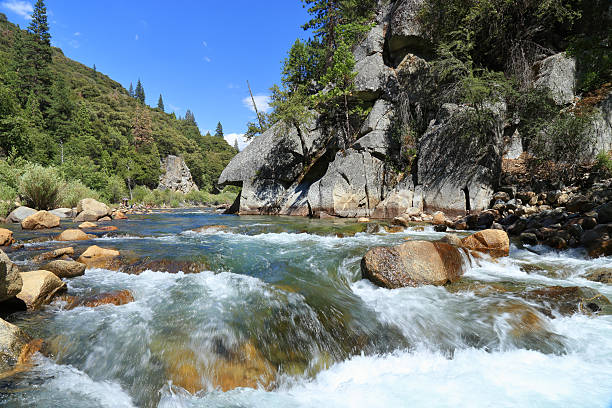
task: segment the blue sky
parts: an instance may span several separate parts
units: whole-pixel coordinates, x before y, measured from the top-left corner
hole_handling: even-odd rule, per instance
[[[233,1],[187,0],[168,1],[144,0],[85,1],[81,0],[46,0],[53,45],[62,48],[66,56],[89,66],[96,64],[98,70],[127,87],[140,78],[144,86],[148,105],[156,106],[159,94],[163,95],[166,109],[183,116],[187,108],[193,111],[201,130],[214,132],[217,122],[221,120],[227,140],[233,144],[236,136],[244,133],[247,121],[256,119],[247,101],[249,96],[246,80],[250,81],[258,106],[264,107],[269,88],[275,83],[279,82],[281,63],[296,38],[303,38],[306,34],[300,27],[307,19],[307,13],[299,0]],[[0,11],[6,14],[9,20],[23,28],[27,27],[34,0],[0,0]]]

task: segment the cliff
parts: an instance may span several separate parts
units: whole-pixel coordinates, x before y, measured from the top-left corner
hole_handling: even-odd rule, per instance
[[[374,27],[354,49],[356,77],[351,97],[371,108],[354,141],[347,147],[336,141],[334,126],[324,125],[319,114],[302,129],[301,134],[278,123],[257,138],[230,162],[219,178],[219,185],[241,185],[242,192],[234,208],[241,214],[270,214],[287,215],[391,218],[407,213],[440,210],[450,213],[487,210],[499,185],[503,158],[516,158],[527,148],[504,102],[493,102],[487,107],[492,114],[491,126],[475,138],[464,138],[457,132],[465,126],[465,116],[476,108],[464,104],[446,103],[436,107],[432,100],[436,99],[432,61],[435,51],[430,40],[420,25],[417,16],[423,0],[405,0],[393,2],[380,1]],[[534,86],[548,90],[560,108],[575,104],[576,63],[564,54],[555,54],[544,59],[533,66]],[[611,99],[609,95],[595,106],[595,119],[590,129],[595,141],[589,150],[591,155],[612,149]],[[411,146],[414,156],[410,166],[398,166],[406,152],[406,146]]]

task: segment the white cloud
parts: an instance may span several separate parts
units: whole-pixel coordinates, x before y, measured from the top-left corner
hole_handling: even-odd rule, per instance
[[[31,19],[31,14],[33,11],[33,6],[29,2],[21,0],[8,0],[10,1],[5,1],[0,4],[2,7],[7,9],[23,17],[27,20]]]
[[[240,86],[236,84],[232,83],[229,83],[227,86],[228,89],[240,89]]]
[[[242,151],[250,142],[251,141],[247,141],[244,137],[244,134],[230,133],[232,134],[226,134],[224,135],[224,139],[233,147],[235,143],[236,139],[238,142],[239,150]]]
[[[78,41],[74,39],[72,40],[70,40],[69,43],[70,46],[76,49],[80,47],[80,45],[79,41]]]
[[[73,35],[78,37],[79,36],[82,34],[79,32],[75,32]]]
[[[257,107],[257,111],[267,113],[271,110],[270,104],[271,101],[269,96],[265,95],[255,95],[253,98]],[[252,111],[255,112],[252,101],[251,97],[249,96],[242,99],[243,105]]]
[[[208,47],[208,45],[206,41],[202,41],[202,45],[205,47]]]
[[[182,108],[174,105],[170,103],[165,104],[174,112],[178,114],[178,113],[182,111]]]
[[[203,59],[205,61],[208,63],[210,63],[212,61],[210,57],[206,56],[204,56]]]
[[[137,33],[134,38],[136,42],[137,41],[139,40],[139,36]]]

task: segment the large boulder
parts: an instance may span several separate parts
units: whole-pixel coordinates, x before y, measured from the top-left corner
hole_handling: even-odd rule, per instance
[[[462,239],[462,246],[471,250],[488,253],[495,257],[504,257],[509,255],[510,246],[508,234],[503,230],[489,229],[488,230],[480,231]]]
[[[59,227],[60,223],[60,219],[58,216],[54,215],[47,211],[38,211],[38,212],[25,218],[21,223],[22,229],[29,230],[49,229]]]
[[[534,67],[536,74],[535,86],[550,91],[552,97],[555,102],[560,105],[570,104],[575,98],[576,74],[576,62],[574,58],[570,58],[564,53],[558,53],[536,63]]]
[[[392,247],[378,247],[368,251],[361,261],[362,276],[379,286],[392,289],[409,286],[430,285],[444,285],[458,280],[463,275],[464,267],[464,258],[459,249],[446,243],[423,241],[410,241],[398,246]]]
[[[18,327],[1,319],[0,320],[0,378],[2,378],[2,374],[11,370],[18,364],[22,351],[31,340],[31,338],[22,330]]]
[[[503,141],[503,134],[501,121],[503,117],[503,107],[491,107],[499,112],[500,128],[486,135],[481,135],[486,141],[479,140],[471,135],[458,134],[457,129],[461,129],[465,119],[464,115],[472,114],[469,108],[445,103],[436,121],[431,123],[426,133],[419,138],[418,149],[418,184],[422,186],[425,209],[461,212],[469,210],[483,210],[487,209],[498,182],[501,171],[501,160]]]
[[[18,268],[1,249],[0,252],[0,302],[13,298],[21,291],[22,285],[22,280]]]
[[[179,192],[186,194],[192,191],[198,191],[198,187],[193,180],[190,170],[182,157],[172,155],[168,155],[162,162],[162,174],[160,178],[158,189],[163,190],[169,190]]]
[[[91,198],[87,198],[79,201],[77,208],[77,212],[79,215],[77,218],[81,215],[81,213],[85,212],[89,215],[93,214],[97,218],[94,220],[88,219],[75,219],[75,222],[91,221],[95,221],[111,214],[111,210],[107,205],[96,200]]]
[[[10,230],[2,228],[0,228],[0,246],[9,246],[13,244],[14,243],[13,232]]]
[[[99,217],[97,213],[96,213],[92,211],[86,210],[81,212],[74,218],[73,222],[78,223],[89,222],[93,222],[97,221],[102,217]]]
[[[77,241],[88,240],[92,238],[80,229],[69,229],[68,230],[64,230],[61,234],[56,237],[56,241]]]
[[[74,247],[67,247],[65,248],[61,248],[51,251],[40,254],[32,259],[36,262],[41,262],[62,257],[66,257],[70,256],[74,254]]]
[[[591,159],[601,152],[608,152],[612,151],[612,93],[610,93],[607,98],[597,105],[594,111],[590,129],[589,130],[592,141],[593,139],[592,148],[590,154]]]
[[[45,270],[37,270],[39,271],[24,272],[20,273],[23,283],[21,291],[17,294],[17,298],[21,299],[25,303],[29,309],[35,309],[41,306],[49,303],[56,294],[66,289],[66,284],[53,273]]]
[[[31,208],[23,206],[20,206],[11,212],[6,219],[6,223],[20,223],[29,216],[34,215],[37,211]]]
[[[391,17],[388,43],[390,52],[395,53],[404,49],[412,53],[419,54],[428,51],[431,47],[430,41],[428,41],[418,20],[418,14],[425,0],[399,0]]]
[[[119,257],[120,252],[116,250],[101,248],[95,245],[89,247],[78,259],[77,261],[86,265],[90,268],[104,268],[111,261],[115,258]]]
[[[54,260],[45,265],[43,269],[51,272],[60,278],[71,278],[84,275],[86,265],[82,263],[70,260]]]

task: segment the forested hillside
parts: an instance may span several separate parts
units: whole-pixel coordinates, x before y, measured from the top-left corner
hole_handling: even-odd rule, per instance
[[[183,156],[191,171],[195,182],[203,191],[210,191],[223,168],[237,152],[221,136],[201,135],[193,114],[189,111],[185,118],[177,118],[174,113],[164,113],[161,94],[158,107],[152,108],[144,104],[144,85],[139,82],[136,91],[128,90],[108,77],[65,56],[60,49],[51,47],[44,3],[39,1],[28,30],[21,30],[0,13],[0,158],[8,165],[20,165],[24,160],[44,166],[56,166],[66,180],[79,180],[89,188],[102,192],[112,187],[126,190],[139,185],[156,188],[161,170],[159,160],[170,154]],[[135,82],[139,75],[134,72]]]

